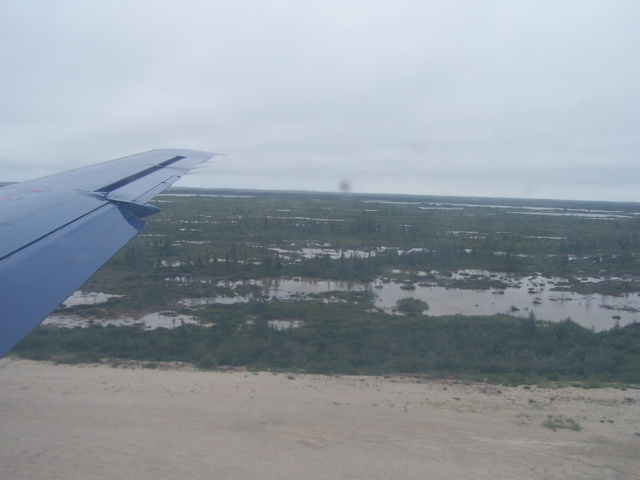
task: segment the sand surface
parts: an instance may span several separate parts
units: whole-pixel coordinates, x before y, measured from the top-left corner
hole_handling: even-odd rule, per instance
[[[363,479],[640,479],[640,390],[502,387],[400,377],[339,377],[263,373],[198,371],[181,366],[152,369],[92,365],[72,366],[5,358],[0,361],[0,479]],[[581,431],[552,430],[541,425],[550,416],[574,419],[582,426]]]

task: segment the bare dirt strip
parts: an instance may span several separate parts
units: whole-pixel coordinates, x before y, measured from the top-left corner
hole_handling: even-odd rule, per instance
[[[240,371],[199,371],[180,365],[160,365],[155,369],[128,366],[90,365],[72,366],[7,358],[0,360],[0,478],[5,479],[289,479],[523,479],[633,479],[640,473],[640,391],[631,389],[529,388],[428,380],[406,377],[340,377]],[[580,424],[580,430],[546,428],[542,425],[550,419],[556,424],[572,420]]]

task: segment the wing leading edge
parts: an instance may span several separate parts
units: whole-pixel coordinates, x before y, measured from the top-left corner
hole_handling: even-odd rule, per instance
[[[8,351],[147,224],[141,218],[159,212],[158,208],[146,203],[194,168],[212,158],[216,154],[194,150],[164,149],[138,154],[34,180],[0,188],[0,358]]]

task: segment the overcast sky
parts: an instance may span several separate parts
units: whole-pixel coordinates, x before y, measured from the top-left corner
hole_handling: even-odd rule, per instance
[[[156,148],[191,148],[226,153],[200,173],[179,181],[182,186],[337,191],[346,181],[355,192],[640,201],[640,3],[636,0],[433,1],[383,0],[127,1],[0,0],[0,181],[20,181]]]

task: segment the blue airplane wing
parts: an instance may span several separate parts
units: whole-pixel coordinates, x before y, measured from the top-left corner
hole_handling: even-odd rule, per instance
[[[158,208],[147,202],[194,168],[212,158],[215,154],[201,151],[172,149],[162,149],[130,156],[26,182],[14,184],[0,188],[0,358],[7,352],[146,225],[141,218],[159,212]]]

